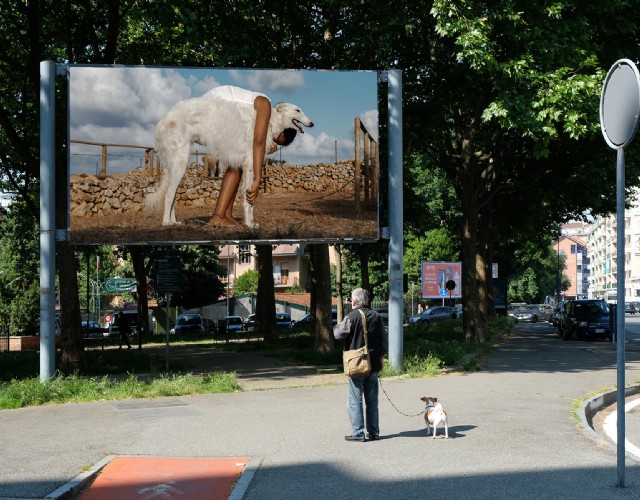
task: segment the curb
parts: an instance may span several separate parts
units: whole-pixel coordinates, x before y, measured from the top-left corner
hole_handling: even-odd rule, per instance
[[[54,491],[45,497],[46,500],[70,500],[76,497],[88,483],[90,483],[95,477],[110,461],[114,459],[116,455],[108,455],[89,469]]]
[[[593,427],[593,417],[599,412],[617,402],[617,390],[607,392],[586,400],[582,404],[578,412],[578,416],[583,429],[587,436],[599,445],[606,447],[615,453],[617,452],[617,446],[604,438],[597,433]],[[625,388],[625,398],[640,394],[640,385],[636,385]],[[625,456],[640,462],[640,457],[629,453],[625,451]]]

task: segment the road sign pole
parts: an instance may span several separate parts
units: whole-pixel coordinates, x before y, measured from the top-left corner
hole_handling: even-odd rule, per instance
[[[599,114],[602,132],[606,142],[613,149],[617,150],[616,175],[617,270],[616,299],[617,305],[616,316],[617,338],[617,474],[618,479],[617,486],[621,487],[625,486],[625,382],[625,329],[624,316],[625,294],[625,160],[624,149],[633,139],[638,128],[640,112],[640,73],[632,60],[622,59],[613,64],[606,77],[601,95]]]

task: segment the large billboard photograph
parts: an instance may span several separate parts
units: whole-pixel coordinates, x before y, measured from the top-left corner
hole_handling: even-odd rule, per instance
[[[75,244],[202,243],[232,241],[374,241],[379,236],[378,211],[379,153],[378,144],[378,72],[371,71],[260,70],[70,65],[68,69],[68,152],[70,201],[69,212],[70,239]]]

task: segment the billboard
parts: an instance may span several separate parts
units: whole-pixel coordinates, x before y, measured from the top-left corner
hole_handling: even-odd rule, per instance
[[[422,298],[429,299],[443,298],[462,299],[461,283],[462,271],[462,266],[461,262],[443,262],[421,261],[421,290]],[[453,287],[447,287],[447,282],[452,282]]]
[[[68,65],[68,100],[69,230],[72,244],[142,244],[219,243],[228,241],[275,242],[311,241],[373,241],[379,238],[378,190],[379,168],[378,129],[378,73],[374,71],[259,70],[160,67]],[[265,162],[254,187],[253,143],[256,111],[246,96],[256,97],[258,92],[271,100],[271,119],[266,134]],[[284,135],[279,133],[288,128],[296,131],[292,144],[280,148]],[[248,191],[257,196],[253,204],[246,203],[243,188],[246,181]],[[226,217],[217,218],[220,206],[227,207]],[[223,91],[234,94],[226,99]]]

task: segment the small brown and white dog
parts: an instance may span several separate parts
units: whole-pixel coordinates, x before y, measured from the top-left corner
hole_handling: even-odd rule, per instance
[[[430,427],[433,427],[433,438],[436,438],[437,429],[438,425],[442,423],[444,427],[445,435],[445,439],[448,439],[448,420],[447,415],[437,397],[425,397],[419,398],[427,404],[424,413],[424,417],[427,428],[427,435],[428,437]]]

